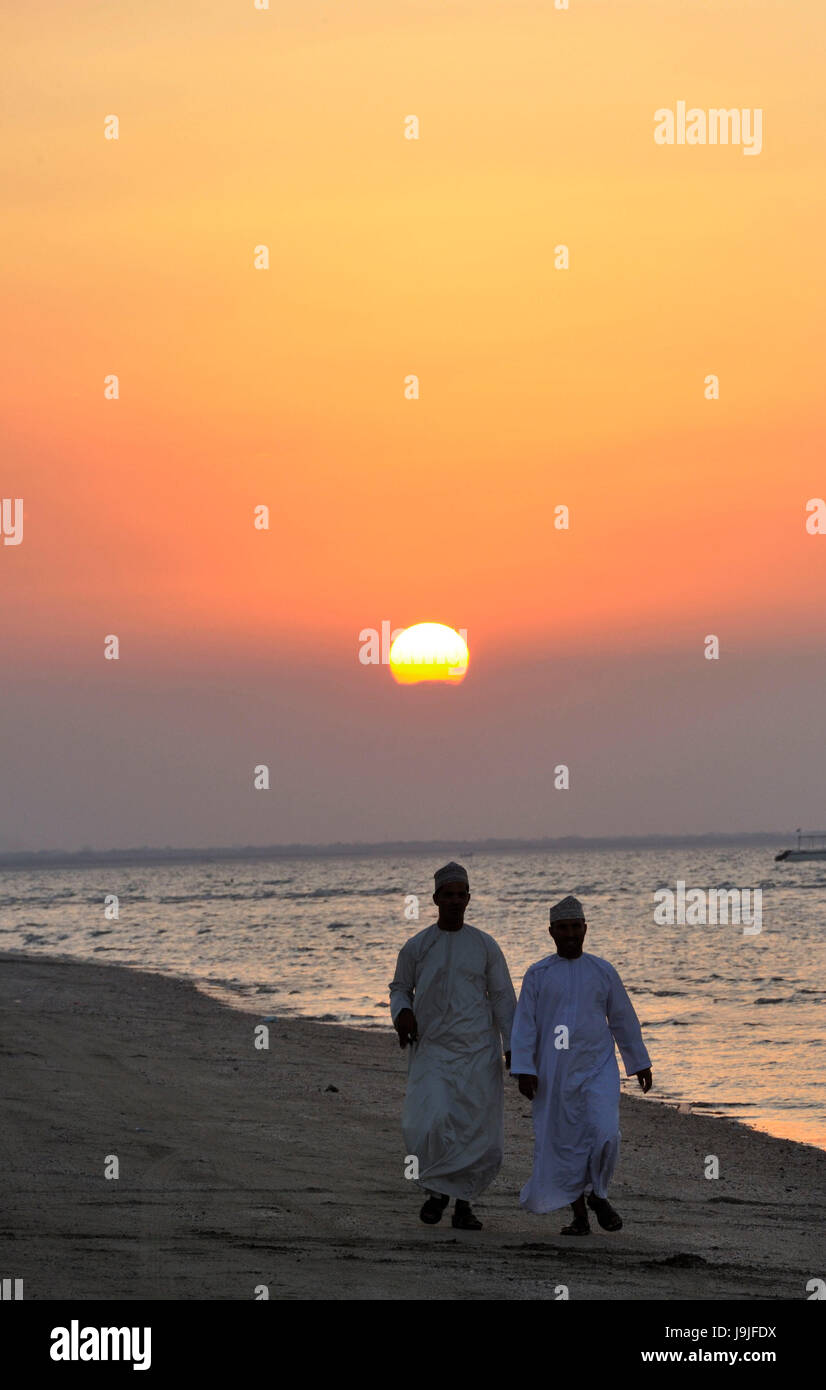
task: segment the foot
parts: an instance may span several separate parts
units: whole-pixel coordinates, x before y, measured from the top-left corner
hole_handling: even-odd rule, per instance
[[[482,1230],[482,1224],[474,1214],[468,1202],[456,1200],[452,1221],[452,1226],[459,1229],[472,1230]]]
[[[571,1223],[561,1229],[560,1233],[565,1235],[580,1236],[584,1236],[590,1234],[591,1230],[587,1215],[583,1217],[575,1217]]]
[[[587,1197],[588,1206],[595,1212],[600,1227],[607,1231],[619,1231],[623,1225],[622,1219],[607,1199],[598,1197],[591,1193]]]
[[[570,1224],[562,1228],[560,1233],[565,1235],[582,1236],[590,1234],[590,1228],[585,1201],[585,1196],[583,1192],[571,1205],[574,1219]]]
[[[440,1222],[444,1211],[449,1201],[449,1197],[443,1194],[429,1193],[420,1211],[420,1220],[426,1224],[434,1225]]]

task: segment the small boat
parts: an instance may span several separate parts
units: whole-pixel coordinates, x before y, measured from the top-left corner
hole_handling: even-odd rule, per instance
[[[818,860],[826,859],[826,832],[804,832],[798,828],[796,832],[797,838],[797,846],[793,849],[787,849],[775,855],[775,862],[785,861]]]

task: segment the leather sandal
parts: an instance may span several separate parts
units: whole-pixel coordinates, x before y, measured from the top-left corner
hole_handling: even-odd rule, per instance
[[[420,1211],[420,1220],[426,1224],[435,1225],[441,1221],[443,1213],[449,1202],[448,1195],[430,1193]]]
[[[482,1229],[482,1223],[473,1213],[469,1203],[465,1202],[458,1203],[457,1201],[452,1218],[452,1226],[457,1229],[474,1230],[478,1230]]]
[[[588,1205],[595,1213],[600,1227],[607,1231],[619,1231],[623,1225],[622,1219],[606,1198],[596,1197],[593,1193],[589,1193],[586,1199]]]
[[[584,1219],[576,1218],[568,1225],[562,1228],[560,1233],[565,1235],[582,1236],[590,1235],[591,1231],[590,1224],[586,1215]]]

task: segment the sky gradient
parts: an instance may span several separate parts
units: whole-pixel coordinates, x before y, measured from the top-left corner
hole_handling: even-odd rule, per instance
[[[518,0],[359,0],[352,3],[148,3],[134,7],[36,3],[4,20],[8,133],[0,158],[7,204],[4,447],[0,495],[25,499],[24,543],[0,548],[0,639],[4,656],[0,849],[745,830],[826,823],[823,740],[826,537],[806,534],[806,500],[826,495],[823,416],[824,202],[823,5],[752,0],[571,0],[568,12]],[[386,667],[359,664],[359,632],[432,620],[468,630],[470,673],[456,688],[397,687]],[[678,103],[763,109],[763,148],[657,146],[653,112]],[[253,790],[253,767],[270,766],[270,791]],[[570,766],[570,791],[553,790],[557,764]],[[119,635],[120,660],[104,661],[105,635]],[[106,374],[119,374],[120,399],[104,400]],[[253,528],[257,504],[270,506],[270,530]],[[719,375],[720,400],[703,398],[707,374]],[[706,661],[702,643],[718,634],[721,659]],[[570,508],[570,530],[554,529],[556,505]],[[569,246],[570,269],[554,269],[556,245]],[[420,139],[403,138],[407,115],[419,116]],[[420,399],[404,399],[407,375],[419,376]],[[270,269],[253,268],[257,245],[269,247]],[[108,114],[120,118],[119,140],[102,135]]]

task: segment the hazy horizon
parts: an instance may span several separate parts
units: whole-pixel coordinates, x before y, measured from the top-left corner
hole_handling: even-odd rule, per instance
[[[481,655],[460,687],[396,687],[384,666],[359,666],[355,645],[330,668],[287,661],[277,674],[268,666],[182,672],[179,653],[173,675],[124,651],[120,661],[70,676],[6,676],[2,720],[4,738],[0,849],[12,851],[178,845],[189,847],[428,840],[611,838],[662,833],[760,833],[767,823],[818,830],[826,819],[821,750],[826,654],[798,653],[793,665],[757,652],[733,652],[707,663],[699,641],[692,653],[549,657],[543,666],[524,659],[496,665]],[[269,790],[254,789],[254,768],[269,766]],[[555,788],[555,768],[564,764],[570,772],[568,789]]]
[[[38,850],[10,850],[0,845],[0,868],[23,864],[32,858],[46,862],[52,855],[60,864],[71,858],[81,863],[97,858],[123,862],[175,861],[221,859],[311,857],[357,857],[361,855],[440,854],[449,845],[457,853],[510,853],[524,851],[575,852],[582,850],[606,849],[687,848],[777,845],[783,849],[793,832],[769,831],[735,833],[707,831],[676,836],[665,833],[635,836],[564,836],[549,838],[487,838],[467,839],[456,836],[438,840],[339,841],[195,846],[191,845],[139,845],[102,848],[87,845],[75,850],[44,849]]]

